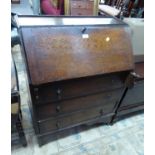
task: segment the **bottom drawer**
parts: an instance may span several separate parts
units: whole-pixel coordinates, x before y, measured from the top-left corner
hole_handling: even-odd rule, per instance
[[[41,134],[37,134],[37,138],[38,140],[39,146],[41,146],[50,142],[53,141],[57,140],[58,138],[60,139],[65,137],[70,136],[73,134],[75,134],[78,129],[79,132],[78,128],[75,127],[71,128],[68,128],[63,130],[59,130],[54,132],[49,132]],[[90,127],[93,127],[91,128],[95,127],[91,125],[93,124],[102,123],[107,124],[111,123],[112,117],[114,115],[107,115],[107,117],[101,117],[99,120],[98,118],[93,120],[93,122],[92,120],[90,126],[88,125],[90,124],[85,124],[87,125],[80,128],[80,132],[83,131],[84,131],[88,130],[88,126],[90,130]],[[73,131],[72,129],[74,128],[74,129],[76,128],[76,130]]]
[[[103,117],[104,115],[112,113],[112,109],[114,109],[115,104],[113,103],[108,103],[107,105],[101,106],[96,107],[85,110],[70,114],[70,115],[63,117],[56,117],[41,121],[38,121],[38,125],[40,130],[40,133],[42,133],[54,131],[65,128],[71,127],[85,123],[86,123],[92,119]]]

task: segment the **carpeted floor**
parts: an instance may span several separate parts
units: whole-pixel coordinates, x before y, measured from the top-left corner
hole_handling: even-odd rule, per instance
[[[19,82],[22,108],[23,120],[24,131],[25,131],[28,144],[26,148],[16,144],[12,144],[12,155],[54,155],[52,154],[59,155],[143,155],[144,153],[143,145],[144,135],[144,115],[142,114],[131,117],[127,119],[122,120],[116,123],[112,126],[104,126],[106,125],[95,126],[87,130],[83,130],[83,128],[79,127],[75,129],[70,130],[68,136],[61,139],[59,134],[56,140],[45,145],[39,148],[33,129],[31,121],[31,117],[28,106],[29,99],[27,94],[26,77],[25,69],[19,48],[19,46],[14,46],[12,53],[17,66]]]

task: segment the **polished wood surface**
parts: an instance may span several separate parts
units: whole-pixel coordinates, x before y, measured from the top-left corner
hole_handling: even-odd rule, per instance
[[[132,50],[129,35],[125,32],[125,28],[119,27],[113,27],[109,28],[105,27],[93,27],[86,26],[82,27],[34,27],[30,27],[22,28],[22,32],[24,45],[26,50],[26,54],[28,63],[28,67],[30,72],[30,77],[32,81],[32,84],[39,84],[69,79],[109,73],[121,71],[129,70],[133,69],[133,61]]]

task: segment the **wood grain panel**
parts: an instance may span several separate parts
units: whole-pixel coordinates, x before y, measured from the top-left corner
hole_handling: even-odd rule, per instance
[[[22,28],[23,39],[26,51],[26,53],[30,75],[31,80],[34,85],[56,81],[74,78],[90,76],[121,71],[130,70],[133,68],[133,61],[132,50],[129,37],[124,28],[120,27],[95,27],[83,26],[71,27],[28,27]]]

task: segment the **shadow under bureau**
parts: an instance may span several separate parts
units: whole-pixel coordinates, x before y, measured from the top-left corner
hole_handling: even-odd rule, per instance
[[[127,87],[133,83],[132,77],[130,81],[131,72],[134,68],[133,56],[129,33],[129,29],[128,25],[119,20],[113,18],[89,17],[68,17],[22,16],[18,16],[19,31],[22,44],[23,55],[27,69],[29,89],[32,102],[30,104],[34,127],[40,145],[45,144],[45,137],[52,137],[53,135],[73,127],[85,124],[103,123],[110,124],[115,114],[123,94]]]

